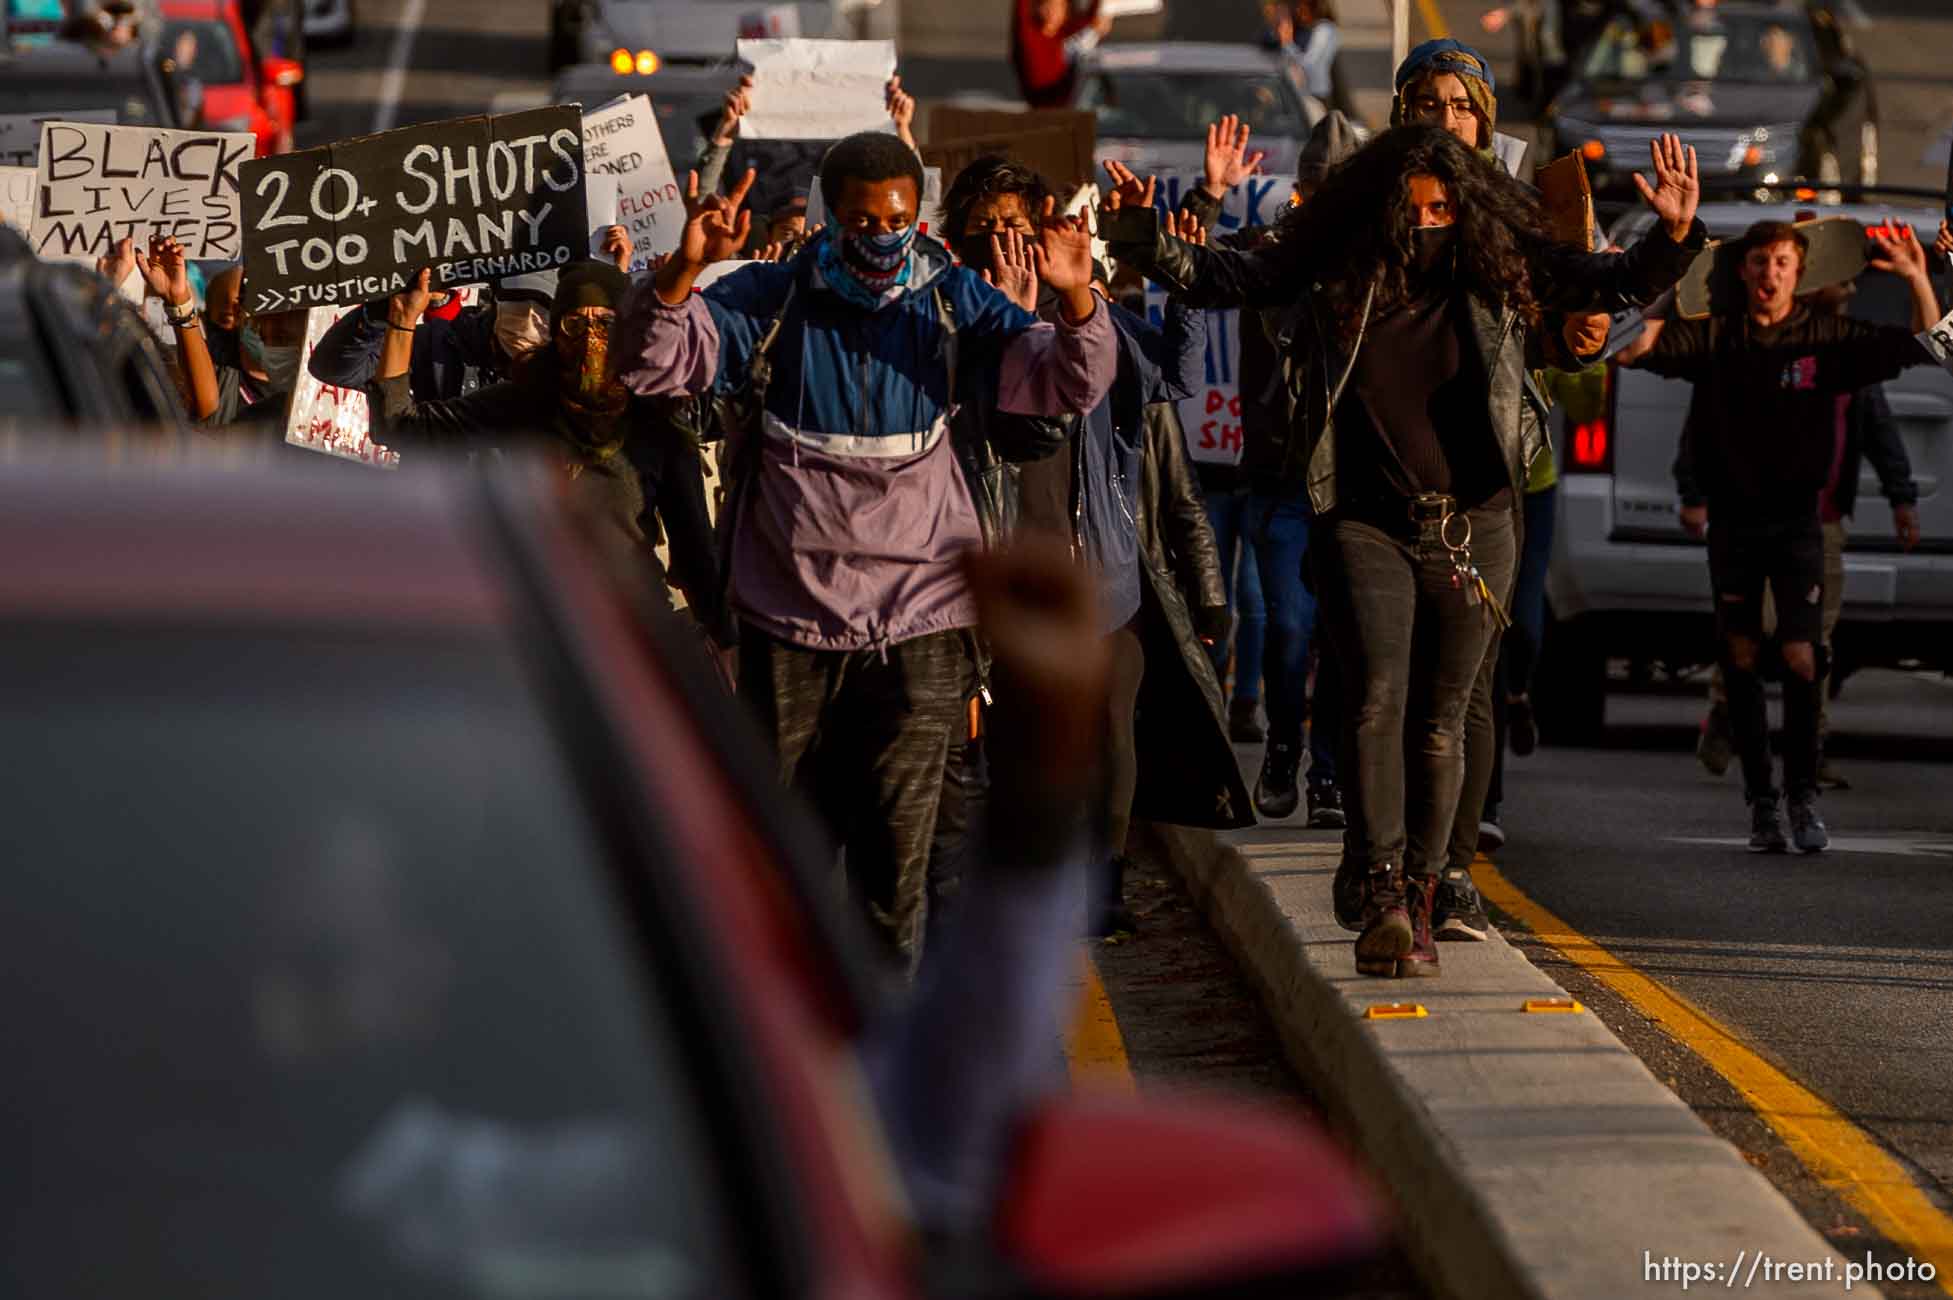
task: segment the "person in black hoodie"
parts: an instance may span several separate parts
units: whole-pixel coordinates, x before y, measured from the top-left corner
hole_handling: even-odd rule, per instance
[[[1362,974],[1436,975],[1431,913],[1463,783],[1463,717],[1495,624],[1495,593],[1509,589],[1514,550],[1512,508],[1541,431],[1522,417],[1529,336],[1544,311],[1603,311],[1647,304],[1678,280],[1706,238],[1694,215],[1699,192],[1695,156],[1670,135],[1651,144],[1656,184],[1640,181],[1643,197],[1660,219],[1651,234],[1619,257],[1576,251],[1551,239],[1536,197],[1441,128],[1412,124],[1387,131],[1338,168],[1265,246],[1243,251],[1195,248],[1162,233],[1141,181],[1117,163],[1100,228],[1110,250],[1196,307],[1295,307],[1295,332],[1283,349],[1284,380],[1306,458],[1310,503],[1320,520],[1310,546],[1318,600],[1354,716],[1354,763],[1340,774],[1349,810],[1349,851],[1367,865],[1368,898],[1354,956]]]
[[[1826,574],[1819,502],[1837,456],[1838,400],[1933,359],[1913,336],[1934,324],[1939,310],[1923,247],[1910,229],[1868,232],[1878,251],[1868,264],[1907,279],[1912,290],[1914,331],[1814,311],[1795,299],[1809,245],[1794,224],[1759,221],[1740,242],[1740,294],[1729,293],[1719,312],[1701,320],[1654,320],[1616,359],[1695,384],[1690,455],[1708,514],[1711,580],[1717,612],[1720,661],[1745,778],[1753,852],[1823,851],[1830,840],[1817,806],[1818,684],[1826,675],[1822,620]],[[1775,597],[1784,700],[1784,795],[1774,785],[1762,681],[1763,595],[1766,585]]]

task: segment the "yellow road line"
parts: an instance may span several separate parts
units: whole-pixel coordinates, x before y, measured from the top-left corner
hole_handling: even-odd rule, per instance
[[[1435,0],[1418,0],[1418,8],[1430,39],[1443,39],[1449,36],[1448,28]]]
[[[1078,1009],[1064,1049],[1073,1082],[1133,1092],[1135,1088],[1122,1034],[1108,996],[1089,951],[1082,951],[1079,958]]]
[[[1481,855],[1474,864],[1473,877],[1485,899],[1530,927],[1540,939],[1637,1008],[1696,1053],[1737,1090],[1821,1183],[1837,1192],[1902,1252],[1935,1266],[1940,1290],[1953,1296],[1953,1219],[1936,1207],[1914,1183],[1901,1164],[1861,1128],[1749,1047],[1733,1030],[1702,1009],[1634,969],[1523,893]]]

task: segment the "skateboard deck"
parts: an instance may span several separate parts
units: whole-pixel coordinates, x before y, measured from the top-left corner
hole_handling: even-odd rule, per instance
[[[1856,278],[1867,266],[1867,238],[1865,227],[1851,218],[1831,217],[1795,222],[1795,227],[1810,244],[1797,293],[1803,295]],[[1732,303],[1740,299],[1740,280],[1737,274],[1739,240],[1711,241],[1695,259],[1676,287],[1676,312],[1684,319],[1703,319],[1730,294]]]

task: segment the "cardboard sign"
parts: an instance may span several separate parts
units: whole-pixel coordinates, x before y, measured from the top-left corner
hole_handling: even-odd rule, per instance
[[[614,176],[617,194],[616,213],[611,223],[624,225],[633,242],[632,271],[645,269],[654,255],[671,252],[677,247],[686,220],[681,191],[675,176],[651,101],[642,94],[624,98],[582,115],[584,163],[590,176]]]
[[[1243,320],[1237,310],[1203,312],[1207,328],[1205,383],[1189,398],[1178,404],[1189,457],[1199,463],[1239,465],[1243,449],[1239,387],[1240,329],[1261,327],[1256,320]],[[1255,176],[1234,187],[1225,198],[1212,234],[1271,224],[1280,217],[1291,194],[1294,178]],[[1161,177],[1155,200],[1163,212],[1177,209],[1182,194],[1202,181],[1199,175]],[[1168,294],[1149,282],[1147,289],[1147,314],[1156,326],[1164,323]]]
[[[10,166],[0,166],[0,220],[24,236],[31,234],[36,193],[36,169],[31,166]]]
[[[943,176],[941,168],[925,167],[923,191],[918,206],[917,225],[921,234],[932,235],[939,240],[945,238],[939,228],[942,220]],[[816,175],[809,190],[806,217],[806,227],[809,232],[828,223],[818,175]]]
[[[313,377],[308,367],[301,367],[288,414],[285,442],[306,449],[370,465],[391,468],[398,466],[399,454],[371,441],[369,401],[363,391],[326,386]],[[314,308],[308,312],[303,355],[309,357],[332,325],[353,306]]]
[[[553,269],[583,257],[589,242],[580,111],[572,104],[495,117],[480,116],[414,126],[251,162],[242,171],[246,306],[255,313],[363,302],[397,293],[423,267],[431,268],[434,289]]]
[[[1577,153],[1569,153],[1539,168],[1535,178],[1550,231],[1557,241],[1584,250],[1594,248],[1595,218],[1590,185],[1583,158]]]
[[[742,39],[736,45],[738,59],[753,69],[750,109],[740,122],[740,137],[750,140],[835,140],[862,131],[891,131],[885,88],[897,69],[894,43],[886,40]]]
[[[113,109],[83,109],[34,114],[0,114],[0,166],[18,166],[32,168],[38,163],[42,123],[55,120],[112,125],[117,119]]]
[[[147,127],[52,121],[43,122],[32,243],[42,259],[88,263],[109,254],[120,239],[133,237],[139,244],[158,234],[178,239],[191,259],[235,260],[240,254],[239,166],[255,152],[256,138],[250,133],[199,132]]]
[[[969,161],[984,154],[1002,153],[1033,168],[1057,189],[1064,190],[1083,182],[1096,180],[1096,114],[1087,110],[1053,109],[1010,111],[973,108],[950,104],[933,104],[928,115],[929,139],[923,150],[925,160],[942,167],[949,184]]]

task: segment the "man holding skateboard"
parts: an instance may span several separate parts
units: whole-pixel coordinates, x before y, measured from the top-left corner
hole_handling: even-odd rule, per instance
[[[1709,549],[1721,662],[1750,805],[1753,852],[1822,851],[1830,841],[1817,807],[1818,685],[1821,677],[1824,564],[1819,502],[1836,454],[1837,400],[1933,359],[1917,339],[1940,315],[1923,247],[1909,227],[1870,231],[1870,267],[1900,275],[1913,287],[1913,329],[1876,325],[1829,313],[1815,313],[1796,299],[1809,260],[1810,242],[1797,226],[1761,221],[1735,247],[1742,298],[1705,319],[1648,320],[1646,331],[1619,354],[1618,361],[1696,385],[1694,459],[1710,518]],[[1790,828],[1773,777],[1760,666],[1763,639],[1762,598],[1766,584],[1775,596],[1784,699],[1784,764]]]

